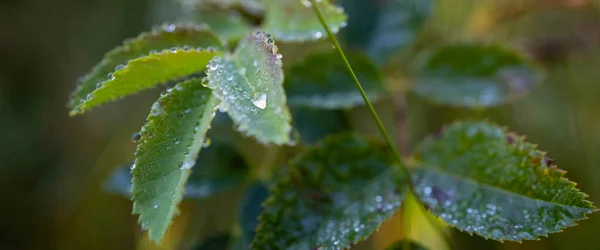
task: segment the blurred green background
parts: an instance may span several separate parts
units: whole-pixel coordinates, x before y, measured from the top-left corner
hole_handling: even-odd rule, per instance
[[[69,118],[65,105],[78,77],[83,75],[110,49],[156,24],[171,19],[182,7],[172,0],[0,0],[0,198],[0,249],[158,249],[147,241],[131,213],[131,202],[121,197],[104,193],[102,185],[115,167],[132,160],[135,146],[130,140],[131,133],[139,130],[151,105],[162,89],[154,89],[103,107],[82,116]],[[590,0],[437,0],[433,15],[424,32],[426,38],[453,41],[477,40],[492,41],[518,49],[542,65],[546,71],[546,81],[525,98],[514,103],[486,111],[471,111],[435,106],[411,94],[393,97],[396,107],[391,109],[382,103],[384,118],[390,127],[403,131],[394,122],[407,123],[409,145],[414,145],[426,134],[437,130],[444,124],[462,118],[488,118],[525,136],[556,159],[560,167],[568,171],[567,177],[576,182],[598,207],[600,203],[600,53],[600,3]],[[184,202],[182,210],[162,247],[166,249],[187,249],[206,233],[230,230],[239,189],[212,200]],[[452,231],[458,249],[600,249],[600,217],[596,214],[577,226],[539,241],[501,244]],[[372,241],[390,241],[402,234],[392,227],[398,224],[391,222]],[[426,232],[413,236],[425,242],[429,236]],[[402,85],[396,78],[390,77],[390,85]],[[419,224],[412,223],[412,231],[419,232]],[[366,114],[364,109],[357,108],[355,114]],[[371,248],[380,250],[380,244],[374,243]],[[392,66],[386,72],[398,71]],[[363,124],[366,130],[374,124]]]

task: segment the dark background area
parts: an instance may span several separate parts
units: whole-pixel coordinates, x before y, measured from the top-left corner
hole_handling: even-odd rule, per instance
[[[171,16],[168,0],[0,0],[0,249],[154,249],[141,235],[134,216],[130,215],[131,202],[126,199],[103,193],[102,184],[114,167],[132,160],[135,146],[129,139],[132,132],[139,130],[153,101],[162,90],[154,89],[105,106],[82,116],[69,118],[65,105],[78,77],[82,76],[110,49],[120,44],[123,39],[133,37]],[[567,177],[576,182],[598,207],[600,203],[600,68],[600,9],[594,1],[565,1],[560,7],[542,8],[512,15],[508,21],[495,16],[506,10],[495,5],[514,6],[522,1],[488,1],[440,0],[429,28],[442,35],[468,40],[475,39],[493,40],[522,50],[540,63],[547,71],[546,81],[526,98],[511,104],[485,111],[468,111],[434,106],[410,94],[407,101],[407,112],[412,141],[417,141],[427,133],[438,129],[444,124],[460,118],[487,117],[527,137],[556,159],[560,167],[568,171]],[[599,249],[600,217],[595,213],[590,220],[582,221],[580,225],[536,242],[502,244],[456,233],[456,242],[465,249]],[[183,204],[183,213],[178,220],[189,218],[186,212],[199,204]],[[173,231],[183,234],[178,226]]]

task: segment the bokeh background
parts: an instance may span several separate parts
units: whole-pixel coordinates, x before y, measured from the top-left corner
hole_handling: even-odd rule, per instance
[[[103,107],[82,116],[69,118],[65,105],[78,77],[82,76],[110,49],[156,24],[173,18],[183,7],[172,0],[0,0],[0,249],[160,249],[149,243],[131,214],[131,202],[122,197],[104,192],[103,183],[117,166],[132,160],[135,147],[129,136],[141,127],[151,104],[162,89],[154,89]],[[401,101],[391,100],[398,106],[390,110],[389,105],[379,105],[390,128],[408,129],[409,144],[413,145],[425,135],[456,119],[485,117],[525,136],[556,159],[560,167],[568,171],[567,177],[576,182],[598,207],[600,200],[600,69],[600,4],[592,0],[437,0],[432,18],[426,28],[430,39],[493,41],[518,49],[542,65],[546,71],[546,81],[527,97],[511,104],[485,111],[460,110],[433,105],[409,93],[406,98],[398,97]],[[241,190],[234,190],[210,200],[183,202],[181,212],[161,249],[187,249],[203,236],[213,232],[228,230],[234,218],[234,204]],[[501,244],[450,230],[458,249],[600,249],[600,216],[596,214],[577,226],[539,241]],[[388,242],[402,235],[393,220],[364,249],[380,249],[378,242]],[[434,239],[432,230],[412,222],[414,237],[425,241]],[[367,130],[374,127],[364,118],[365,111],[358,107],[356,122]],[[406,123],[407,127],[394,125],[398,122]]]

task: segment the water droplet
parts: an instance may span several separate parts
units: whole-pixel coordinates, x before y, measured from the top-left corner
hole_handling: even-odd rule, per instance
[[[195,164],[196,163],[192,160],[188,160],[184,162],[180,162],[179,165],[181,170],[191,169]]]
[[[208,78],[204,77],[206,78],[202,78],[201,82],[202,86],[207,87],[209,86],[209,82]]]
[[[209,69],[212,71],[214,71],[218,69],[219,65],[216,63],[210,63],[209,65]]]
[[[134,143],[137,143],[142,137],[142,135],[140,133],[136,132],[132,134],[131,138]]]
[[[176,27],[174,24],[164,24],[162,27],[163,30],[167,32],[171,32],[175,31]]]
[[[207,148],[211,145],[212,141],[211,138],[206,138],[202,146],[203,148]]]
[[[160,103],[158,102],[156,102],[152,105],[150,115],[153,116],[157,116],[161,114],[162,113],[162,109]]]
[[[313,36],[315,39],[318,39],[322,37],[323,35],[324,34],[320,31],[318,31],[314,33]]]
[[[256,67],[258,67],[258,61],[256,60],[253,61],[253,66]]]
[[[178,145],[180,143],[179,140],[176,140],[175,143],[175,145]]]
[[[110,72],[107,76],[109,81],[110,79],[111,81],[115,79],[114,75],[111,73]]]
[[[229,75],[226,77],[227,81],[232,81],[233,79],[233,75]]]
[[[178,49],[176,48],[171,48],[170,51],[172,53],[177,53],[178,51]]]
[[[239,69],[239,73],[242,75],[245,75],[246,73],[246,69],[243,67]]]
[[[96,89],[98,89],[102,87],[103,87],[103,82],[100,82],[96,84]]]
[[[264,109],[263,110],[267,107],[267,95],[263,93],[264,94],[257,94],[253,97],[252,101],[253,105],[260,109]]]
[[[382,202],[382,197],[380,196],[376,196],[375,200],[377,201],[375,202],[379,202],[377,203]]]
[[[134,162],[132,165],[131,163],[130,169],[133,170],[136,168],[136,164]]]
[[[276,58],[278,59],[282,59],[283,56],[280,54],[276,54]]]
[[[308,0],[301,0],[302,4],[307,8],[313,7],[312,6],[312,5],[310,1]]]
[[[154,204],[152,207],[154,209],[156,209],[160,206],[158,204]]]
[[[94,97],[94,95],[95,94],[91,93],[87,95],[86,98],[87,101],[91,101]]]
[[[125,65],[119,65],[115,67],[115,71],[123,70],[125,67]]]

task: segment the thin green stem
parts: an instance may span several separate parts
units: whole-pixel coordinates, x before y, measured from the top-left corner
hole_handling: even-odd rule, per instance
[[[397,157],[401,168],[403,168],[408,174],[408,170],[401,158],[399,151],[386,130],[377,113],[365,92],[356,75],[353,70],[344,53],[337,39],[328,26],[323,17],[319,9],[315,0],[310,0],[313,11],[315,12],[321,23],[323,27],[326,31],[328,35],[344,62],[346,67],[351,75],[354,82],[361,95],[378,127],[379,130],[389,146]]]
[[[400,152],[390,137],[368,97],[345,55],[345,54],[338,41],[326,22],[317,4],[316,0],[310,0],[311,6],[322,26],[325,30],[337,51],[344,62],[347,69],[351,75],[354,82],[368,108],[369,112],[376,123],[381,134],[393,152],[397,159],[397,163],[399,166],[405,173],[408,178],[409,190],[419,202],[419,204],[423,204],[422,202],[416,194],[409,170],[402,158]],[[445,237],[446,242],[451,249],[453,248],[449,239],[444,231],[440,230]],[[436,229],[440,229],[437,226]]]

